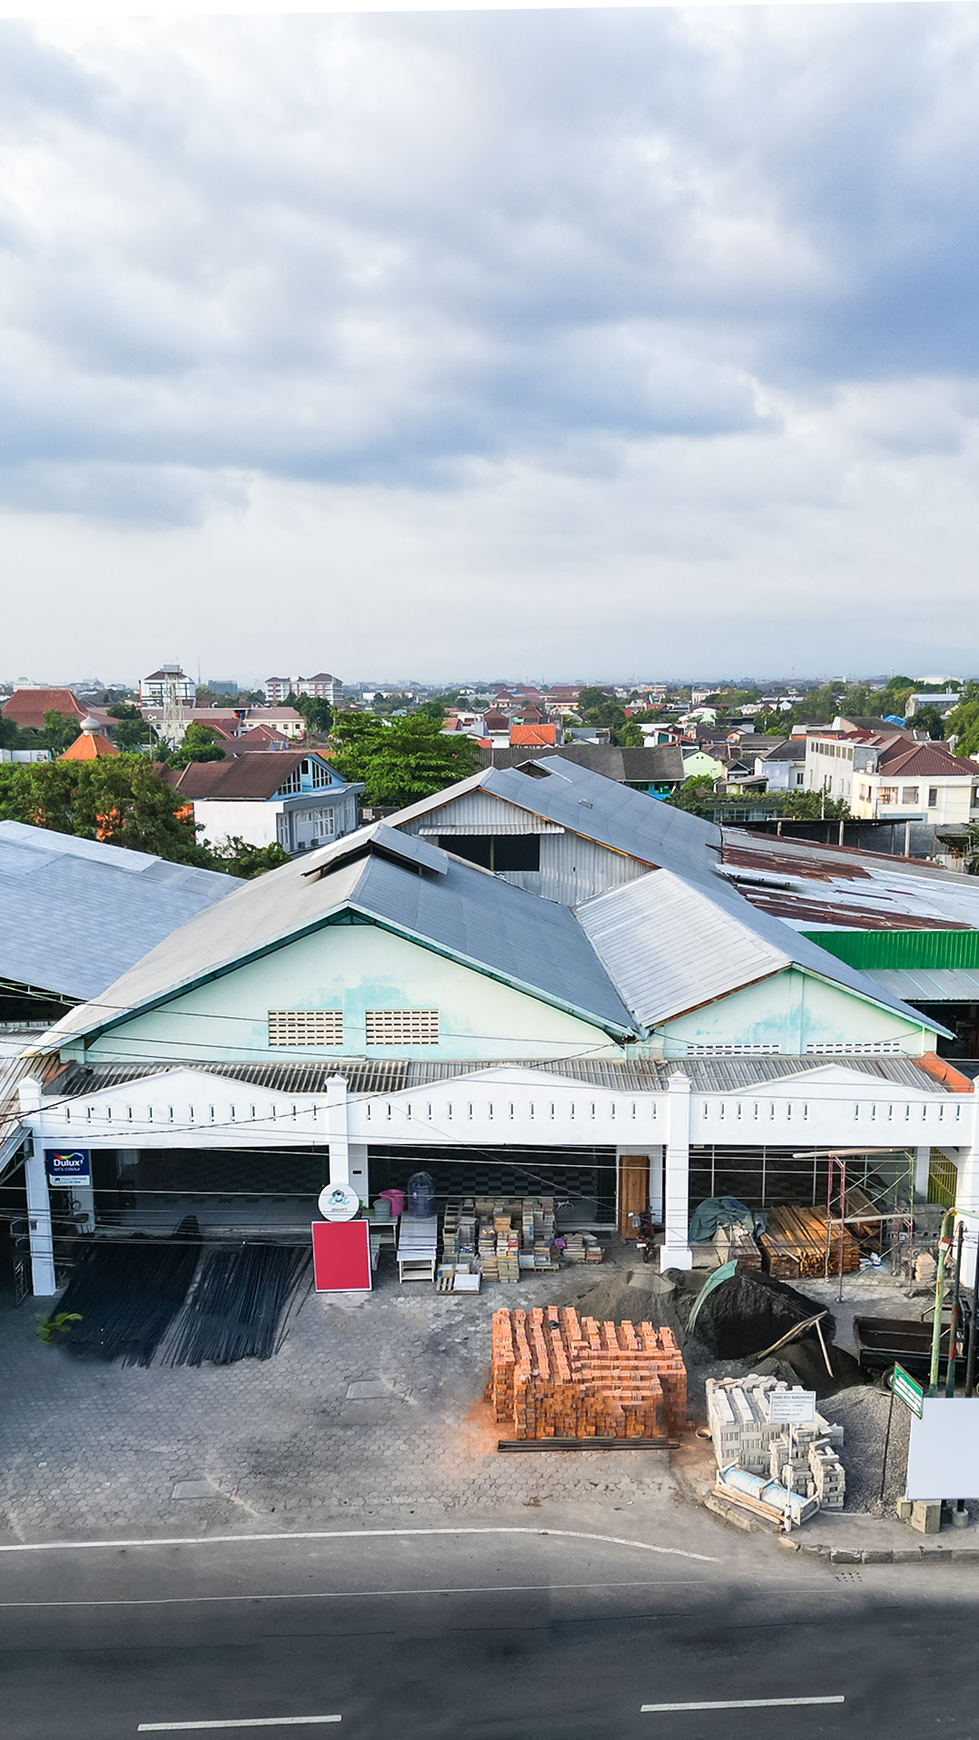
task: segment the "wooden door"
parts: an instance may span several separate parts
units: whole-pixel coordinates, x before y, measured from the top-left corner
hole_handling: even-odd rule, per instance
[[[646,1210],[649,1206],[649,1169],[650,1163],[648,1154],[624,1154],[619,1157],[618,1190],[618,1229],[621,1236],[628,1237],[634,1233],[629,1220],[629,1214]]]

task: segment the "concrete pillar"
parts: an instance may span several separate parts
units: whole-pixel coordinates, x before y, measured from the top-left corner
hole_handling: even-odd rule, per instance
[[[926,1199],[928,1191],[931,1149],[929,1145],[919,1146],[915,1149],[914,1196]]]
[[[664,1186],[664,1145],[660,1144],[651,1146],[649,1156],[649,1197],[651,1216],[654,1223],[660,1223],[663,1218]]]
[[[356,1190],[363,1206],[367,1205],[369,1189],[369,1160],[367,1144],[352,1143],[348,1144],[349,1167],[349,1181],[352,1188]]]
[[[326,1106],[329,1153],[329,1184],[350,1184],[350,1156],[348,1134],[347,1101],[347,1079],[338,1075],[328,1081],[326,1091]]]
[[[56,1290],[50,1198],[44,1151],[39,1139],[31,1137],[25,1159],[25,1175],[32,1274],[32,1291],[36,1296],[50,1297]],[[19,1102],[22,1116],[41,1111],[41,1083],[29,1075],[19,1083]]]
[[[972,1217],[979,1215],[979,1131],[970,1148],[959,1148],[954,1156],[957,1168],[956,1193],[955,1207],[960,1215]]]
[[[661,1248],[660,1269],[672,1268],[691,1269],[693,1260],[688,1240],[689,1210],[689,1146],[691,1082],[680,1070],[670,1076],[668,1087],[668,1138],[665,1155],[664,1204],[664,1243]]]

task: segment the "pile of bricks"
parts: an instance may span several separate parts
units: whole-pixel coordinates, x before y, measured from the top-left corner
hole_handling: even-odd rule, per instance
[[[650,1323],[618,1325],[579,1317],[574,1309],[499,1310],[493,1316],[491,1392],[496,1421],[514,1439],[577,1438],[659,1438],[679,1433],[686,1421],[686,1371],[674,1337],[668,1329],[657,1331]]]
[[[734,1464],[752,1474],[769,1477],[800,1495],[817,1498],[821,1509],[842,1510],[845,1496],[845,1472],[838,1452],[843,1443],[843,1429],[817,1414],[814,1423],[794,1426],[792,1433],[792,1455],[790,1461],[787,1427],[770,1419],[770,1399],[773,1392],[788,1390],[788,1385],[771,1377],[751,1375],[742,1379],[706,1380],[708,1417],[718,1468],[724,1469]]]
[[[553,1247],[555,1215],[553,1198],[469,1197],[447,1201],[443,1219],[443,1261],[446,1266],[474,1263],[484,1282],[517,1282],[522,1270],[554,1270]]]
[[[815,1496],[819,1499],[820,1507],[826,1510],[843,1510],[845,1498],[845,1472],[840,1458],[832,1444],[825,1439],[810,1444],[808,1458]]]

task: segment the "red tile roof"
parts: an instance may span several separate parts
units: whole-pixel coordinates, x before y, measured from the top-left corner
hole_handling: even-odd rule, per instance
[[[118,755],[119,751],[107,738],[98,733],[83,731],[58,759],[63,760],[84,761]]]
[[[883,751],[879,759],[879,771],[888,776],[915,776],[926,778],[940,776],[965,778],[979,775],[979,767],[967,756],[955,756],[938,744],[909,746],[905,738],[897,742],[892,749]]]
[[[510,743],[514,746],[554,745],[556,741],[556,726],[552,724],[513,724],[510,730]]]
[[[80,720],[88,714],[89,709],[81,704],[68,688],[18,689],[5,703],[2,710],[4,718],[13,720],[20,728],[44,729],[44,711],[55,711]],[[95,716],[102,722],[102,717],[96,712]]]

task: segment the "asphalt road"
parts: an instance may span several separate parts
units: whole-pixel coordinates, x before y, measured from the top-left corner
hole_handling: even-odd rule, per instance
[[[530,1531],[376,1536],[22,1551],[0,1555],[0,1724],[5,1740],[128,1740],[139,1733],[334,1734],[354,1740],[667,1740],[816,1739],[979,1735],[979,1575],[967,1569],[883,1567],[845,1573],[778,1555],[767,1542],[745,1546],[718,1528],[705,1531],[701,1556]],[[720,1703],[720,1709],[650,1707]]]

